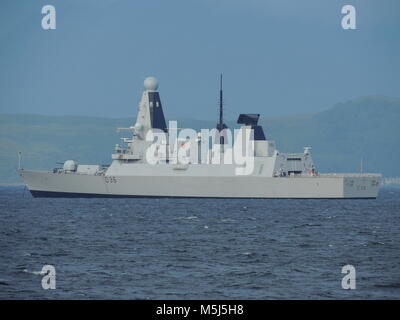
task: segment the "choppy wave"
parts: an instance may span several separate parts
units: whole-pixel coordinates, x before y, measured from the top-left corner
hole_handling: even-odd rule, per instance
[[[2,208],[0,219],[0,299],[182,299],[322,299],[400,299],[400,231],[400,190],[382,191],[377,200],[321,200],[253,199],[37,199],[21,195],[22,188],[0,188],[0,201]],[[342,266],[352,264],[357,270],[357,290],[341,290]],[[57,273],[57,289],[49,291],[41,288],[42,267],[47,264],[55,266]]]

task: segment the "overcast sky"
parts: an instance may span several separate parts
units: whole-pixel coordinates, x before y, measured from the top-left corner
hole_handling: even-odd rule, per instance
[[[161,97],[167,118],[217,119],[219,73],[223,73],[226,104],[226,118],[235,119],[240,112],[261,113],[264,117],[317,112],[355,97],[376,94],[400,97],[400,0],[391,0],[184,0],[0,0],[0,113],[34,113],[50,115],[82,115],[116,117],[135,117],[145,77],[151,75],[159,79]],[[55,5],[57,15],[57,30],[44,31],[41,26],[41,8],[47,4]],[[343,30],[341,26],[341,7],[347,4],[354,5],[357,11],[357,30]]]

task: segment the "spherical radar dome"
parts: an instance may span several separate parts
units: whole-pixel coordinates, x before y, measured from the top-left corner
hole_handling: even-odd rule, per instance
[[[154,77],[147,77],[144,81],[144,86],[145,90],[151,90],[153,91],[158,89],[158,80]]]
[[[78,164],[73,160],[69,160],[65,161],[65,162],[63,166],[63,169],[66,171],[76,171]]]

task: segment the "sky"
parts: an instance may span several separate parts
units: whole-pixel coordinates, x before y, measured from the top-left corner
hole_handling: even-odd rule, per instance
[[[356,97],[378,94],[400,97],[400,0],[160,0],[0,0],[0,113],[29,113],[49,115],[74,115],[108,117],[135,117],[143,86],[145,76],[157,76],[165,114],[168,119],[188,118],[212,120],[218,117],[219,73],[224,75],[225,118],[235,120],[239,113],[260,113],[264,117],[271,117],[318,112]],[[356,8],[356,30],[344,30],[341,26],[342,17],[341,8],[348,3]],[[56,7],[56,30],[42,30],[42,7],[48,4]]]

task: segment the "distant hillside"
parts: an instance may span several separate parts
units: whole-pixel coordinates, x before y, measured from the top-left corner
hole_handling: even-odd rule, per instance
[[[306,117],[294,117],[266,120],[264,124],[269,135],[278,142],[278,146],[282,151],[299,150],[304,146],[312,146],[313,157],[320,171],[331,172],[358,172],[360,168],[360,162],[363,157],[364,170],[371,172],[379,172],[387,176],[400,176],[399,158],[400,154],[400,99],[381,96],[368,96],[341,103],[328,110]]]
[[[400,99],[381,96],[368,96],[341,103],[328,110],[310,115],[303,115],[266,119],[261,116],[261,122],[269,140],[275,140],[280,151],[302,152],[304,146],[312,146],[312,155],[320,172],[358,172],[360,168],[360,161],[363,157],[364,170],[370,172],[379,172],[387,176],[400,176]],[[17,167],[19,149],[23,152],[23,164],[25,168],[50,169],[56,166],[56,162],[62,162],[68,159],[74,159],[81,163],[108,163],[115,144],[119,143],[121,135],[115,131],[117,127],[125,127],[133,124],[135,119],[112,119],[89,117],[55,117],[36,115],[13,115],[1,114],[0,119],[0,183],[12,183],[21,181],[14,171]],[[215,127],[215,121],[203,121],[187,119],[178,120],[179,127],[189,127],[197,129]],[[228,123],[231,127],[236,126],[233,122]]]

